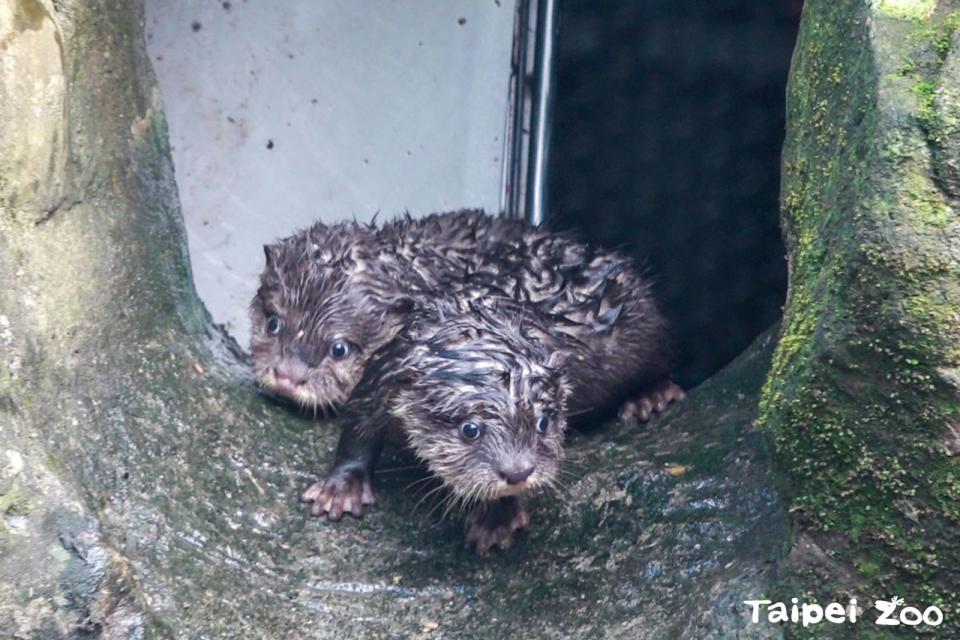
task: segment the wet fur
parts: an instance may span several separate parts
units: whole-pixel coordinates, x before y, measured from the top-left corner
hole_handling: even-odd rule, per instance
[[[440,297],[487,299],[498,296],[521,302],[546,318],[547,331],[574,355],[567,363],[566,375],[573,390],[569,410],[573,415],[612,404],[636,391],[667,379],[671,361],[667,325],[652,297],[649,283],[630,259],[618,253],[592,248],[565,235],[549,232],[472,210],[426,216],[419,219],[404,217],[377,227],[353,222],[315,226],[267,248],[267,266],[251,308],[253,328],[251,347],[257,378],[266,389],[271,389],[271,368],[285,359],[302,362],[310,368],[310,392],[294,399],[306,406],[338,408],[350,397],[371,357],[432,301]],[[348,362],[336,363],[324,355],[335,337],[347,339],[355,348]],[[276,338],[265,333],[265,312],[284,314],[285,331]]]
[[[563,370],[565,355],[539,316],[508,300],[476,301],[449,299],[431,303],[412,315],[410,324],[386,347],[372,358],[345,413],[345,426],[372,440],[383,435],[407,444],[434,474],[440,477],[461,507],[491,501],[512,493],[497,472],[502,465],[531,464],[536,469],[522,489],[526,491],[553,485],[562,454],[570,387]],[[476,441],[464,440],[459,427],[468,420],[481,426],[482,434]],[[542,414],[551,418],[546,435],[537,432],[536,421]]]
[[[373,503],[372,474],[383,440],[391,436],[410,447],[450,491],[447,508],[469,508],[465,537],[480,552],[509,545],[514,531],[530,523],[519,494],[555,485],[568,415],[589,411],[667,378],[670,361],[666,325],[650,294],[649,285],[630,260],[614,252],[597,251],[570,238],[470,211],[393,221],[380,228],[352,223],[314,227],[267,249],[267,267],[252,309],[255,332],[252,344],[260,381],[269,389],[271,368],[285,359],[307,363],[311,372],[309,404],[333,407],[352,397],[345,410],[345,426],[331,475],[304,492],[313,514],[338,519],[345,513],[361,516],[364,506]],[[532,465],[535,471],[522,486],[506,484],[497,469],[511,465]],[[323,355],[335,337],[349,340],[356,349],[348,362],[333,362]],[[288,327],[276,338],[264,334],[265,312],[284,314]],[[458,428],[468,420],[484,426],[478,442],[464,440]],[[535,422],[544,413],[552,418],[549,434],[537,434]]]

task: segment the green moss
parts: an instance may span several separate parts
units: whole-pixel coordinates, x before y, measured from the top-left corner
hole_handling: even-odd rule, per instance
[[[895,75],[911,78],[916,82],[909,89],[917,100],[915,117],[927,135],[929,141],[935,144],[941,144],[945,135],[943,117],[937,103],[939,95],[938,88],[941,70],[951,49],[954,34],[960,26],[960,12],[952,11],[947,13],[937,12],[927,19],[915,21],[905,36],[901,63]]]
[[[22,492],[14,488],[0,495],[0,515],[21,515],[29,512],[29,502]]]
[[[949,593],[957,577],[943,571],[959,553],[958,464],[942,444],[945,424],[956,424],[957,389],[944,382],[943,367],[956,367],[960,357],[960,265],[950,246],[960,224],[933,178],[927,144],[944,139],[936,102],[948,79],[938,77],[958,23],[955,13],[941,15],[914,3],[882,3],[874,17],[865,3],[808,3],[788,90],[788,130],[784,153],[782,213],[791,265],[790,290],[781,339],[761,402],[761,423],[774,442],[777,464],[799,531],[812,540],[828,540],[833,552],[826,566],[813,570],[802,561],[789,565],[784,578],[795,588],[829,595],[844,587],[845,576],[859,576],[845,587],[873,593],[894,592],[919,602]],[[892,17],[911,19],[909,26],[864,28],[867,23]]]
[[[881,0],[878,4],[878,8],[881,14],[893,18],[920,21],[928,19],[931,15],[936,7],[936,0]]]
[[[932,82],[926,81],[922,81],[913,87],[912,91],[917,97],[918,103],[917,114],[916,116],[926,131],[933,132],[937,130],[937,116],[934,103],[935,93],[935,86]]]
[[[908,174],[904,182],[903,195],[903,211],[916,217],[917,222],[943,228],[949,225],[953,220],[953,214],[946,203],[942,194],[936,187],[928,174],[915,170]],[[918,109],[923,109],[922,103]]]
[[[952,46],[953,35],[960,26],[960,12],[953,12],[948,14],[941,20],[935,23],[933,28],[932,45],[939,57],[941,65],[944,62]]]
[[[945,298],[935,298],[928,294],[918,292],[905,297],[902,302],[904,312],[917,323],[917,330],[931,334],[938,334],[946,330],[951,330],[955,328],[960,320],[960,311]]]

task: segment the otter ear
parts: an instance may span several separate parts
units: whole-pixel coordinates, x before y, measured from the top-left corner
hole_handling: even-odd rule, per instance
[[[313,258],[322,258],[323,263],[332,260],[333,254],[330,242],[330,229],[322,223],[317,223],[307,231],[307,245],[309,248],[309,255]]]
[[[307,234],[310,240],[314,242],[319,242],[326,241],[329,236],[330,228],[325,224],[321,222],[318,222],[309,228]]]
[[[413,311],[415,307],[415,303],[413,299],[408,297],[403,297],[393,301],[389,308],[390,313],[401,316],[405,316]]]
[[[421,379],[421,374],[415,368],[409,367],[403,367],[395,374],[394,381],[402,386],[408,386],[416,383]]]
[[[267,267],[273,270],[276,266],[276,255],[277,251],[275,245],[264,245],[263,248]]]

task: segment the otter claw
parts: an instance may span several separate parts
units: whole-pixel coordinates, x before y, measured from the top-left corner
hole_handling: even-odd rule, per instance
[[[682,388],[672,382],[668,381],[654,388],[635,399],[628,401],[620,408],[620,420],[626,422],[647,422],[655,414],[664,412],[673,401],[682,401],[686,396]]]
[[[328,478],[312,485],[302,494],[301,501],[311,503],[310,516],[318,517],[326,513],[330,520],[339,521],[345,513],[360,519],[363,515],[363,507],[376,504],[369,476],[364,470],[356,467],[334,468]]]
[[[512,544],[514,532],[528,527],[530,523],[530,517],[522,503],[517,497],[505,497],[493,503],[479,505],[472,510],[465,522],[465,538],[467,543],[474,548],[479,555],[486,556],[495,545],[502,550],[508,550]]]

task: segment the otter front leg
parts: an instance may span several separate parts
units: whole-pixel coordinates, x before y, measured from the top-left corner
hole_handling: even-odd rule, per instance
[[[489,503],[480,503],[468,515],[465,522],[465,537],[468,544],[474,547],[478,554],[485,556],[494,545],[506,551],[512,544],[513,533],[530,525],[530,517],[519,497],[508,496]]]
[[[339,521],[345,512],[359,518],[363,516],[363,507],[375,504],[375,499],[372,488],[373,469],[382,448],[383,438],[381,433],[371,436],[362,435],[353,425],[348,424],[343,430],[338,445],[334,463],[326,479],[313,484],[300,496],[303,502],[312,503],[309,515],[320,516],[326,513],[331,521]]]
[[[664,412],[671,402],[683,400],[685,396],[683,389],[669,380],[667,380],[647,390],[639,396],[624,403],[620,410],[620,420],[627,422],[647,422],[654,414]]]

